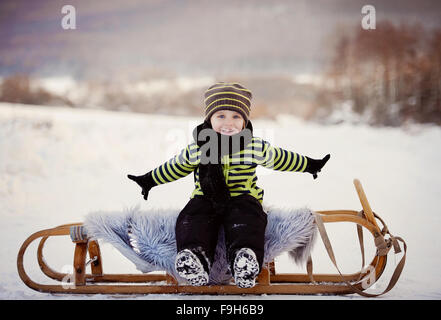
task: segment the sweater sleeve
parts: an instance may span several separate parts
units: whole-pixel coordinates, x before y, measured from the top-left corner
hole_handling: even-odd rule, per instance
[[[158,167],[152,170],[152,175],[153,179],[157,185],[175,181],[188,175],[194,171],[197,167],[199,163],[200,159],[200,154],[199,147],[195,143],[191,143],[186,148],[182,149],[180,153]]]
[[[281,148],[272,146],[271,144],[264,140],[262,140],[263,162],[260,164],[266,168],[281,171],[300,172],[304,172],[307,165],[307,158],[304,156],[294,152],[285,150]]]

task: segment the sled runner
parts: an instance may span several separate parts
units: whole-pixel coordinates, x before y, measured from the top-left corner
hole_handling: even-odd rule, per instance
[[[392,235],[382,219],[372,211],[359,180],[355,179],[354,184],[362,206],[362,211],[346,210],[322,211],[314,212],[312,223],[320,235],[328,254],[338,273],[334,274],[313,274],[311,256],[307,260],[307,273],[277,273],[275,267],[274,260],[266,261],[258,277],[256,286],[252,288],[239,288],[232,283],[220,284],[212,284],[205,286],[192,286],[184,284],[175,276],[168,272],[161,274],[146,273],[142,274],[106,274],[103,270],[103,262],[98,240],[89,234],[83,223],[68,224],[36,232],[26,239],[20,248],[17,259],[17,265],[19,276],[28,287],[41,292],[60,293],[97,294],[174,294],[178,293],[191,294],[346,294],[357,293],[364,296],[373,297],[386,293],[393,288],[399,278],[405,263],[407,247],[403,239]],[[363,269],[353,274],[342,274],[338,267],[333,250],[326,231],[325,224],[335,222],[350,222],[356,224],[361,250]],[[48,238],[56,236],[70,236],[75,246],[73,261],[73,274],[61,273],[54,270],[46,263],[43,254],[43,248]],[[34,282],[27,274],[24,268],[24,255],[29,245],[36,239],[40,239],[37,251],[37,258],[41,271],[50,278],[61,282],[56,284],[42,284]],[[374,284],[384,272],[386,266],[388,253],[392,247],[396,254],[402,251],[399,242],[403,245],[404,251],[400,260],[396,267],[386,288],[383,292],[376,294],[368,293],[364,291]],[[371,262],[365,267],[363,228],[367,229],[373,236],[376,253]],[[382,223],[381,229],[377,223]]]

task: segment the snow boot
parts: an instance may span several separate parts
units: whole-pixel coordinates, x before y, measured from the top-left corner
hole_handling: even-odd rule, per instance
[[[259,273],[259,265],[254,251],[248,248],[243,248],[237,251],[233,264],[234,276],[235,283],[237,287],[244,288],[251,288],[255,286],[255,281],[256,277]]]
[[[191,285],[196,286],[200,286],[207,285],[209,280],[209,276],[202,263],[195,253],[188,249],[184,249],[177,254],[175,262],[175,268],[179,275],[183,278],[187,280]]]

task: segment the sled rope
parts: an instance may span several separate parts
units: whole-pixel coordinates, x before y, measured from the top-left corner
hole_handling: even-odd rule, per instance
[[[307,273],[311,282],[311,283],[316,284],[318,283],[314,280],[313,273],[313,264],[311,255],[309,255],[307,259],[306,267],[307,269]]]
[[[319,214],[315,214],[315,221],[328,255],[345,283],[358,294],[367,297],[377,297],[386,293],[392,289],[398,280],[404,267],[407,249],[407,246],[404,240],[400,237],[395,237],[391,235],[386,226],[382,220],[376,214],[375,216],[382,222],[384,227],[381,233],[382,235],[375,236],[375,243],[377,247],[377,255],[387,255],[392,245],[396,254],[402,251],[401,250],[398,241],[402,242],[404,249],[404,254],[394,271],[388,285],[384,291],[378,294],[373,294],[367,293],[359,289],[349,282],[350,281],[345,280],[339,268],[338,268],[334,253],[321,216]],[[307,268],[310,278],[312,278],[312,259],[309,263],[310,257],[307,264],[311,264]],[[390,239],[385,240],[382,234],[390,234]]]
[[[362,260],[361,265],[361,269],[362,271],[365,265],[365,255],[364,244],[363,231],[362,226],[356,224],[358,238],[360,247]],[[306,265],[307,273],[312,283],[316,284],[318,283],[314,280],[313,273],[313,264],[311,255],[309,255],[307,259]],[[359,211],[357,215],[358,216],[362,218],[366,218],[363,211]],[[358,282],[362,279],[362,273],[360,273],[359,278],[355,281]]]
[[[363,231],[362,226],[358,225],[356,225],[358,237],[361,251],[362,260],[361,269],[363,269],[365,265],[365,257],[364,244]],[[359,211],[357,215],[362,218],[365,218],[364,212],[363,211]]]

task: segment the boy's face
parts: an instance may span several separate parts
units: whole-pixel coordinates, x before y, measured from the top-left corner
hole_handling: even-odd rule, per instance
[[[213,129],[217,132],[224,135],[233,135],[239,133],[245,126],[245,122],[241,114],[235,111],[227,110],[219,110],[212,115],[210,119],[211,124]]]

